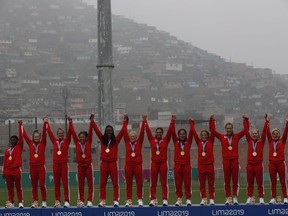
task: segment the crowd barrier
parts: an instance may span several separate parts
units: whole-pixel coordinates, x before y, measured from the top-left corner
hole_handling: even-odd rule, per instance
[[[148,216],[146,215],[153,216],[232,216],[236,215],[245,216],[255,216],[288,215],[288,205],[249,205],[227,206],[223,205],[207,206],[201,206],[197,206],[187,207],[135,207],[127,208],[123,207],[115,208],[111,207],[101,208],[96,207],[88,208],[78,208],[74,207],[68,208],[57,208],[35,209],[26,208],[22,209],[0,209],[0,216]]]

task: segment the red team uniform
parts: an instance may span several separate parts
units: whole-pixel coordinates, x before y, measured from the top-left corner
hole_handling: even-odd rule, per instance
[[[270,130],[270,126],[268,123],[267,135],[269,146],[269,170],[271,185],[271,194],[272,198],[270,202],[270,204],[275,204],[276,193],[277,173],[279,177],[282,190],[282,194],[284,198],[284,204],[288,204],[287,196],[286,175],[285,151],[285,147],[287,139],[288,126],[288,122],[286,119],[286,125],[283,134],[281,138],[277,140],[273,140]]]
[[[215,189],[215,184],[214,186],[215,179],[214,158],[213,147],[214,149],[214,134],[211,134],[211,135],[205,142],[200,139],[195,129],[194,125],[194,121],[193,120],[192,132],[196,143],[198,148],[198,177],[200,185],[200,192],[202,199],[201,205],[204,205],[203,200],[207,199],[206,198],[206,177],[208,181],[208,184],[210,204],[214,205]],[[215,124],[211,118],[209,123],[210,129],[210,131],[213,130],[212,127],[215,127]]]
[[[191,131],[192,125],[192,121],[190,121],[190,129],[188,138],[184,141],[182,141],[177,137],[175,129],[175,120],[172,119],[172,132],[171,130],[174,147],[174,175],[176,191],[176,194],[178,198],[176,205],[178,206],[182,205],[182,198],[183,194],[182,189],[182,185],[184,182],[185,193],[187,205],[191,205],[191,200],[190,202],[192,192],[191,191],[191,163],[190,150],[192,143],[193,136]]]
[[[69,125],[73,139],[75,144],[76,150],[76,161],[78,165],[77,167],[78,171],[78,204],[77,202],[78,207],[83,207],[84,205],[84,190],[85,178],[87,179],[88,187],[87,207],[92,207],[92,205],[94,194],[94,180],[93,173],[92,158],[91,154],[92,136],[93,135],[92,126],[94,121],[95,120],[91,119],[89,128],[88,133],[88,137],[85,143],[83,145],[80,141],[78,137],[75,132],[72,121],[73,120],[69,121]]]
[[[141,127],[138,139],[134,142],[130,142],[127,126],[123,128],[123,134],[126,152],[125,157],[125,169],[124,167],[125,172],[126,190],[127,206],[132,204],[132,192],[133,178],[134,176],[136,180],[137,192],[138,203],[140,207],[141,206],[143,205],[142,197],[143,199],[143,180],[142,161],[143,163],[142,154],[142,148],[144,139],[145,121],[142,121]]]
[[[238,148],[239,140],[245,135],[245,131],[244,129],[238,133],[233,133],[232,136],[228,136],[227,134],[223,134],[219,133],[216,129],[212,127],[214,129],[210,132],[213,134],[220,140],[222,147],[222,151],[224,178],[224,182],[225,194],[227,199],[231,196],[231,191],[230,182],[232,177],[233,187],[234,204],[238,204],[237,195],[238,197],[239,185],[239,157]],[[225,204],[229,204],[227,200]],[[213,121],[215,121],[214,118]]]
[[[18,142],[14,148],[12,147],[8,148],[4,153],[3,174],[5,176],[7,188],[8,190],[8,198],[9,204],[14,206],[14,182],[16,188],[19,205],[19,207],[23,207],[23,197],[21,180],[22,178],[22,172],[21,168],[22,164],[23,140],[23,127],[20,123],[18,126],[19,139]],[[8,208],[11,206],[7,206]]]
[[[103,141],[103,135],[102,133],[95,122],[93,122],[93,126],[94,130],[100,141],[101,148],[100,161],[101,159],[100,172],[100,200],[99,206],[101,207],[106,205],[106,185],[108,180],[109,174],[110,176],[112,181],[113,189],[113,198],[115,207],[119,205],[118,203],[119,197],[118,171],[117,161],[118,155],[118,145],[123,135],[123,128],[127,127],[127,121],[123,121],[123,126],[116,137],[114,143],[110,142],[113,140],[109,140],[107,146]]]
[[[264,204],[264,200],[263,199],[264,195],[263,180],[263,154],[265,139],[266,139],[267,127],[269,122],[266,120],[262,131],[261,136],[258,140],[253,140],[249,132],[249,119],[245,118],[244,123],[244,127],[245,131],[246,139],[248,143],[247,160],[246,172],[247,176],[246,175],[248,185],[247,188],[247,195],[248,197],[247,204],[251,204],[252,201],[251,198],[253,194],[254,186],[254,180],[256,179],[257,184],[258,188],[258,196],[260,199],[260,204]]]
[[[166,205],[165,203],[166,201],[168,206],[168,204],[167,200],[168,200],[168,162],[167,164],[168,157],[167,155],[169,142],[171,137],[172,121],[170,124],[165,137],[161,139],[157,139],[157,138],[153,136],[147,120],[146,121],[146,130],[151,149],[151,157],[150,178],[151,178],[150,193],[151,206],[154,206],[155,204],[154,200],[156,199],[156,189],[157,185],[158,177],[160,174],[160,179],[162,190],[162,196],[163,204]]]
[[[42,207],[46,207],[46,166],[45,168],[46,160],[45,156],[46,142],[46,134],[47,122],[44,122],[43,127],[42,133],[42,137],[41,141],[37,143],[33,142],[27,134],[25,130],[23,128],[23,135],[25,140],[29,147],[30,161],[30,173],[32,188],[33,203],[31,207],[38,207],[38,182],[39,182],[42,198]]]
[[[69,184],[68,175],[69,177],[68,170],[68,153],[69,147],[71,140],[71,135],[70,126],[68,132],[65,139],[61,140],[57,139],[54,135],[50,127],[49,123],[46,124],[48,124],[47,131],[53,146],[53,166],[54,188],[54,193],[56,202],[61,200],[61,193],[60,189],[61,183],[61,178],[64,190],[64,198],[65,204],[64,206],[68,207],[70,201]]]

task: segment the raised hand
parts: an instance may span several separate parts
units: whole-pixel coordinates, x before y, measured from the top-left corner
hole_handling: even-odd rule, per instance
[[[70,123],[72,120],[71,116],[68,116],[67,118]]]
[[[46,114],[45,116],[42,116],[42,120],[45,122],[48,122],[48,118]]]
[[[147,115],[145,114],[142,115],[142,120],[145,121],[147,120]]]
[[[18,120],[18,124],[21,125],[23,125],[23,121],[22,120]]]
[[[90,120],[94,120],[95,114],[91,113],[90,118]]]
[[[176,120],[176,115],[174,114],[171,115],[171,120]]]

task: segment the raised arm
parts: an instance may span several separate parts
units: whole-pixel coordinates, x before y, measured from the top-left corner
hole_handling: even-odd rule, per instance
[[[171,120],[171,125],[170,123],[171,127],[171,134],[173,142],[176,143],[178,140],[176,132],[175,124],[176,116],[174,115],[172,115]]]
[[[198,145],[201,141],[196,131],[195,127],[195,123],[194,119],[191,118],[190,121],[190,131],[191,131],[193,136],[194,136],[197,146],[198,146]]]
[[[281,140],[284,145],[285,145],[287,140],[288,126],[288,114],[286,117],[286,123],[285,127]]]
[[[221,139],[221,135],[223,135],[217,131],[216,130],[216,121],[213,114],[212,116],[211,114],[211,122],[212,120],[211,124],[212,123],[210,127],[211,135],[214,135],[216,138]],[[213,123],[213,127],[212,125]]]
[[[214,115],[211,115],[209,121],[209,125],[210,137],[209,138],[214,145],[215,136],[215,133],[212,133],[212,130],[216,131],[215,130],[215,128]]]
[[[68,144],[68,147],[70,145],[71,141],[71,129],[69,126],[68,129],[65,139]],[[69,118],[68,116],[68,120],[69,122]]]
[[[125,127],[127,130],[128,121],[129,120],[125,118],[125,117],[124,115],[124,120],[123,121],[121,130],[119,131],[116,137],[116,144],[119,144],[123,136],[124,131]]]
[[[95,121],[93,121],[92,124],[92,126],[97,136],[100,140],[102,139],[103,135],[101,131]]]
[[[268,118],[268,116],[266,113],[265,117],[265,121],[262,131],[261,135],[261,139],[263,142],[264,144],[265,142],[267,133],[267,129],[269,122],[267,118]]]
[[[146,130],[147,136],[150,144],[151,146],[151,142],[155,139],[154,138],[152,134],[151,130],[148,123],[147,118],[146,120]]]
[[[242,115],[243,121],[243,128],[238,134],[240,140],[245,134],[245,127],[244,129],[245,122],[245,118],[248,118],[244,115]],[[249,131],[249,126],[248,129]]]
[[[43,143],[46,147],[47,141],[47,134],[46,133],[47,129],[47,125],[48,121],[47,117],[44,117],[43,120],[44,121],[42,130],[42,134],[41,143]]]
[[[19,145],[22,150],[23,148],[23,142],[24,144],[23,137],[23,124],[22,120],[19,120],[18,123],[18,136],[19,138],[17,146]]]
[[[193,126],[194,124],[195,123],[191,120],[193,119],[189,119],[190,129],[189,130],[189,134],[187,140],[188,143],[192,143],[193,135],[192,131],[192,127],[195,127]]]
[[[55,143],[56,142],[56,138],[53,133],[50,126],[49,122],[47,122],[47,129],[48,135],[52,143]]]
[[[94,115],[95,114],[91,114],[90,117],[90,122],[88,132],[88,137],[87,142],[91,145],[92,144],[93,130]]]
[[[79,142],[79,140],[76,133],[74,128],[72,119],[70,117],[69,122],[69,129],[70,127],[72,137],[75,144],[76,146]]]
[[[147,119],[147,117],[148,116],[144,115],[142,117],[142,122],[140,130],[139,136],[137,140],[142,146],[144,139],[145,124]]]
[[[249,119],[248,117],[245,117],[243,123],[243,125],[245,133],[246,139],[248,142],[252,139],[249,131],[250,124]]]
[[[23,137],[26,142],[28,145],[28,146],[32,145],[32,141],[30,137],[28,136],[26,131],[23,125],[22,124],[23,132]]]
[[[123,135],[124,141],[126,144],[126,142],[130,142],[128,131],[127,127],[128,125],[128,119],[129,119],[127,114],[125,114],[124,119],[126,119],[127,123],[127,124],[124,125],[124,121],[123,124],[123,133],[122,131]]]

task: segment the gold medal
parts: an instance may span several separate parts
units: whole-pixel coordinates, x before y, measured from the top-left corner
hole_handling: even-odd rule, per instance
[[[104,151],[107,153],[111,152],[110,151],[110,149],[108,148]]]
[[[205,157],[206,156],[206,152],[202,152],[202,156]]]
[[[180,154],[182,155],[180,156],[182,156],[186,155],[185,154],[184,150],[183,152],[182,150]]]
[[[156,152],[156,155],[160,155],[160,151],[158,149]]]
[[[131,154],[132,157],[135,157],[136,154],[133,152]]]
[[[257,156],[257,152],[253,152],[252,154],[255,158]]]
[[[12,156],[8,156],[10,157],[7,159],[12,160]]]
[[[58,155],[61,155],[62,153],[59,149],[57,152]]]
[[[82,157],[83,159],[87,157],[86,156],[85,154],[82,154]]]
[[[36,152],[34,155],[34,158],[38,158],[38,154]]]
[[[274,152],[273,155],[275,157],[277,157],[277,152]]]
[[[233,149],[232,146],[228,146],[228,150],[232,151],[231,150]]]

